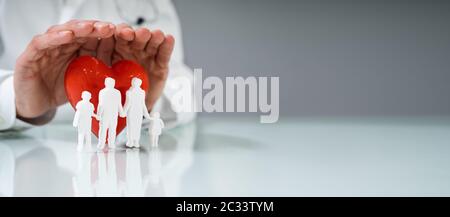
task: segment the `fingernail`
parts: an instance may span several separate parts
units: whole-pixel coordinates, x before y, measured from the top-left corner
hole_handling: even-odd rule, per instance
[[[104,23],[96,23],[93,25],[97,28],[101,28],[106,27],[106,24]]]
[[[68,35],[72,33],[71,31],[62,31],[58,33],[60,36],[64,36]]]
[[[83,28],[87,26],[89,24],[85,22],[81,22],[77,24],[78,29],[79,28]]]

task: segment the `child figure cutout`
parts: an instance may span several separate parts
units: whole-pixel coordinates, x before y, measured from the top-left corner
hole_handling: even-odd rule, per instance
[[[90,101],[91,97],[91,93],[87,91],[82,91],[82,99],[76,105],[76,111],[75,116],[73,122],[73,126],[78,128],[78,142],[77,151],[82,151],[84,144],[89,151],[91,148],[91,125],[92,121],[91,118],[93,117],[98,118],[94,113],[94,105]]]
[[[133,78],[131,82],[131,87],[126,93],[126,99],[123,111],[123,113],[121,113],[121,117],[126,117],[127,131],[127,141],[126,146],[131,148],[134,147],[138,148],[140,147],[139,143],[141,132],[142,121],[144,116],[149,119],[150,117],[146,105],[145,98],[146,94],[144,90],[141,88],[142,80],[138,78]]]
[[[164,123],[160,117],[160,113],[156,112],[152,112],[150,115],[150,118],[149,118],[151,122],[148,130],[149,132],[151,145],[154,147],[156,147],[158,146],[159,136],[160,136],[162,132],[162,128],[164,128]]]
[[[108,133],[108,144],[109,148],[115,148],[116,131],[119,113],[122,113],[121,94],[119,90],[115,89],[115,80],[109,77],[105,79],[105,88],[99,91],[99,100],[97,110],[97,114],[99,118],[99,140],[97,148],[102,149],[105,147],[106,140],[106,136]]]

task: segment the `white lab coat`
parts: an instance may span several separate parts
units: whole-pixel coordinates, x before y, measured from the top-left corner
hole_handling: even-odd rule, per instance
[[[169,77],[163,95],[156,104],[154,110],[160,112],[162,117],[169,127],[188,122],[195,117],[195,113],[190,112],[176,113],[172,108],[175,102],[171,101],[177,90],[172,88],[170,84],[176,78],[182,76],[188,78],[192,83],[193,79],[192,72],[184,63],[182,37],[178,17],[171,1],[167,0],[84,0],[41,0],[37,1],[25,0],[0,0],[0,130],[17,129],[25,128],[30,126],[16,119],[13,80],[13,72],[16,59],[23,51],[34,35],[42,34],[52,25],[66,22],[71,19],[94,19],[111,22],[116,24],[134,20],[141,16],[150,19],[156,18],[157,20],[141,25],[151,29],[159,29],[174,36],[176,41],[173,55],[171,59]],[[70,122],[75,112],[68,103],[58,108],[54,122]],[[128,23],[136,28],[136,23]],[[157,10],[153,10],[153,6],[157,6]],[[137,13],[145,13],[143,15]]]

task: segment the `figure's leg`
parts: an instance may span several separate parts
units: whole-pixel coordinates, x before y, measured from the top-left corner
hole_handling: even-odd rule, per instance
[[[78,140],[77,151],[82,151],[83,147],[84,139],[84,134],[82,133],[78,133]]]
[[[152,134],[151,137],[151,143],[152,147],[157,147],[158,146],[157,142],[158,144],[158,135],[154,134]]]
[[[159,135],[155,135],[155,146],[158,146],[159,139]]]
[[[127,125],[127,134],[126,139],[127,137],[126,146],[127,147],[132,147],[133,144],[132,143],[131,135],[130,134],[129,128],[128,126],[130,125]]]
[[[149,141],[151,146],[155,145],[154,144],[154,136],[150,131],[149,134]]]
[[[86,144],[85,142],[86,148],[87,150],[91,150],[91,137],[92,137],[90,132],[91,131],[85,133]]]
[[[135,135],[135,139],[134,137],[133,142],[134,147],[139,148],[140,146],[139,141],[140,143],[140,126],[139,128],[139,133]]]
[[[130,118],[128,117],[130,117],[127,113],[126,126],[126,139],[127,137],[126,147],[130,147],[130,149],[133,145],[132,144],[131,134],[130,127],[131,125],[129,120]]]
[[[106,127],[104,123],[102,123],[101,125],[100,123],[99,130],[99,138],[97,148],[102,149],[105,147],[106,140],[107,126]]]
[[[136,121],[136,127],[135,125],[136,131],[134,135],[136,137],[134,138],[135,142],[134,143],[134,147],[139,148],[140,146],[140,138],[142,131],[141,133],[142,127],[142,116],[143,116],[141,113],[139,117]]]
[[[108,147],[113,149],[114,147],[115,149],[116,132],[117,124],[117,120],[112,122],[111,122],[109,126],[108,137]]]

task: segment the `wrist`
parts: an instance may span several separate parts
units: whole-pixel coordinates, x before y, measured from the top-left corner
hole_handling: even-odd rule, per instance
[[[50,122],[55,116],[56,112],[56,108],[54,108],[37,117],[25,117],[21,116],[17,111],[16,116],[16,118],[22,121],[32,125],[36,125],[39,126],[44,125]]]

